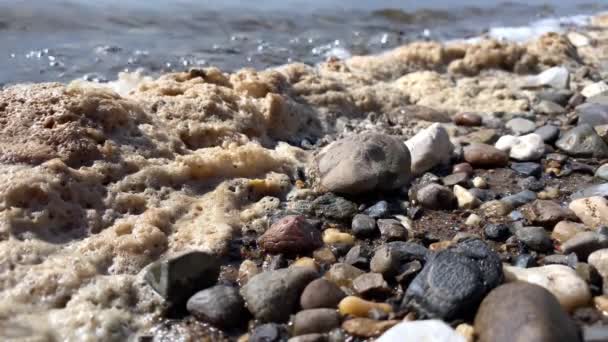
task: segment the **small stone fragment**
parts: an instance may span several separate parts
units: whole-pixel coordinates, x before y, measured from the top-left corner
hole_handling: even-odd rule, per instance
[[[389,304],[381,303],[377,303],[369,301],[364,300],[358,297],[352,296],[348,296],[341,300],[338,306],[339,311],[343,316],[350,315],[358,317],[368,317],[370,311],[377,309],[390,314],[393,310]]]
[[[362,214],[358,214],[354,216],[351,226],[351,228],[355,236],[360,237],[368,237],[372,235],[376,230],[376,221],[371,217],[367,215]]]
[[[381,274],[377,273],[366,273],[359,276],[353,280],[353,287],[355,291],[359,294],[365,294],[371,292],[386,292],[388,288],[388,284],[386,282],[383,278]]]
[[[381,233],[382,238],[388,241],[403,241],[407,240],[408,236],[408,232],[402,224],[398,221],[394,219],[380,219],[376,222]]]
[[[458,207],[464,209],[473,209],[479,206],[482,203],[477,198],[466,189],[458,185],[454,185],[453,192],[457,200]]]

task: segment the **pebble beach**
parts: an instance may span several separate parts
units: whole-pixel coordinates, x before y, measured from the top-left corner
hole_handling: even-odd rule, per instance
[[[487,34],[470,39],[446,40],[419,39],[376,54],[328,56],[316,64],[294,62],[271,67],[224,70],[214,66],[189,67],[184,71],[163,73],[121,72],[115,80],[100,83],[81,78],[66,82],[12,83],[0,87],[0,341],[237,341],[268,342],[411,341],[488,342],[535,341],[608,342],[608,13],[598,13],[577,24],[514,41]]]

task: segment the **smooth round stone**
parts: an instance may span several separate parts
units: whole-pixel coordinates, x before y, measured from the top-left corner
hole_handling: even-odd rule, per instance
[[[281,322],[287,320],[289,316],[296,308],[302,292],[307,285],[318,276],[316,270],[306,267],[291,267],[285,269],[263,272],[251,278],[246,285],[241,288],[241,294],[245,301],[250,312],[259,320],[265,322]]]
[[[608,105],[596,103],[586,103],[576,107],[576,112],[579,118],[578,123],[579,125],[583,124],[587,124],[591,126],[599,126],[608,124]]]
[[[423,187],[416,192],[416,198],[422,207],[429,209],[436,210],[447,210],[451,209],[455,207],[457,203],[456,198],[450,189],[447,188],[438,184],[433,183]]]
[[[453,166],[452,173],[456,174],[457,173],[466,173],[467,175],[471,175],[475,172],[474,171],[472,167],[469,163],[458,163],[460,164],[456,164]]]
[[[556,146],[567,154],[574,157],[589,158],[589,157],[598,158],[608,158],[608,146],[589,124],[583,124],[574,128],[562,135],[562,137],[556,142]]]
[[[409,149],[399,140],[384,134],[366,133],[351,136],[337,141],[324,148],[315,160],[316,168],[320,175],[320,183],[322,187],[331,192],[349,194],[358,194],[375,191],[385,191],[398,189],[407,184],[411,176],[411,163]]]
[[[545,146],[544,142],[540,136],[534,133],[529,134],[518,137],[515,137],[507,135],[502,137],[496,142],[495,147],[503,151],[508,152],[510,157],[516,160],[523,161],[531,161],[540,159],[545,154]]]
[[[497,287],[484,298],[476,315],[474,326],[479,342],[539,341],[547,342],[559,342],[564,341],[581,342],[577,327],[552,294],[542,287],[532,284],[516,282]]]
[[[548,234],[543,227],[522,227],[517,230],[515,236],[529,248],[536,251],[541,252],[545,252],[553,250],[553,244]]]
[[[394,219],[380,219],[376,222],[381,233],[382,238],[388,241],[403,241],[407,240],[408,236],[408,232],[402,224],[398,221]]]
[[[318,308],[316,309],[311,309],[298,312],[295,316],[293,322],[293,331],[296,336],[315,333],[325,333],[330,331],[340,325],[340,317],[338,313],[335,309],[323,308]]]
[[[510,235],[511,237],[511,232],[509,226],[505,224],[497,224],[491,223],[484,226],[484,233],[486,237],[491,240],[498,241],[505,241]]]
[[[481,177],[478,176],[478,177],[473,178],[472,182],[474,187],[482,189],[484,189],[488,187],[488,184],[485,178]]]
[[[542,167],[539,163],[529,162],[513,162],[510,166],[511,169],[515,171],[519,174],[526,177],[530,176],[539,177],[542,173]]]
[[[441,124],[436,123],[419,132],[414,136],[405,142],[406,145],[410,152],[411,158],[411,171],[413,175],[418,176],[438,165],[448,163],[454,149],[447,132]]]
[[[475,227],[480,225],[482,221],[482,218],[476,214],[472,214],[468,216],[465,222],[465,225]]]
[[[588,186],[575,192],[570,196],[572,200],[589,197],[599,196],[600,197],[608,197],[608,182],[599,184]]]
[[[351,226],[352,231],[355,236],[360,237],[367,237],[373,235],[376,231],[376,221],[371,217],[367,215],[362,214],[358,214],[354,216]]]
[[[583,261],[586,261],[589,255],[597,250],[608,248],[608,238],[605,236],[596,232],[587,231],[578,233],[566,241],[561,247],[564,254],[575,253],[578,258]]]
[[[322,278],[318,278],[307,285],[300,298],[300,304],[303,309],[324,308],[336,308],[338,304],[346,295],[337,285],[332,282]]]
[[[387,201],[382,200],[376,203],[372,206],[368,208],[363,213],[373,218],[378,218],[385,217],[389,212],[389,205]]]
[[[415,341],[438,342],[466,342],[465,338],[459,334],[452,328],[444,322],[440,320],[416,320],[418,321],[406,322],[402,322],[394,326],[377,339],[376,342],[392,342]]]
[[[244,302],[239,293],[237,287],[219,285],[200,291],[190,298],[187,303],[187,310],[196,318],[214,325],[226,328],[232,327],[242,322],[241,318],[245,312]]]
[[[552,143],[556,141],[559,136],[560,132],[560,130],[557,126],[551,125],[545,125],[541,127],[540,127],[533,132],[538,135],[542,138],[544,142],[548,143]]]
[[[481,167],[502,167],[507,165],[509,159],[508,154],[490,145],[477,143],[464,147],[464,159],[469,163],[474,166]]]
[[[348,296],[341,300],[338,306],[339,311],[343,316],[350,315],[358,317],[369,317],[370,313],[375,310],[378,310],[388,314],[394,311],[391,305],[384,303],[379,303],[365,300],[358,297],[352,296]]]
[[[479,115],[475,113],[467,112],[461,112],[453,116],[453,121],[456,125],[465,126],[481,126],[482,122],[482,117]]]
[[[450,187],[456,185],[467,186],[469,183],[469,176],[467,173],[463,172],[458,172],[460,173],[454,173],[443,178],[442,181],[443,185]]]
[[[603,164],[597,169],[595,173],[595,177],[604,180],[608,180],[608,164]]]
[[[585,227],[583,224],[567,221],[562,221],[557,223],[553,229],[551,236],[551,238],[555,240],[559,243],[562,244],[577,234],[577,233],[585,231]]]
[[[506,282],[522,281],[538,285],[543,287],[550,291],[557,299],[563,308],[567,311],[571,311],[576,308],[585,306],[591,301],[591,294],[587,284],[572,268],[562,265],[549,265],[524,269],[507,265],[503,267]]]
[[[508,129],[516,135],[521,135],[533,132],[535,130],[536,126],[534,122],[530,120],[522,118],[515,118],[508,121],[505,126]]]
[[[275,254],[287,254],[291,255],[305,253],[309,252],[321,246],[322,244],[320,232],[307,221],[305,217],[297,215],[291,215],[283,218],[274,223],[259,239],[259,245],[267,252]]]
[[[594,229],[600,226],[608,225],[608,202],[605,198],[597,196],[592,197],[582,198],[572,201],[569,205],[569,207],[586,226]]]

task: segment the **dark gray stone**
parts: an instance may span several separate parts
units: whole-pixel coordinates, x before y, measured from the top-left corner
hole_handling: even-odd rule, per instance
[[[407,286],[414,278],[422,268],[422,264],[419,260],[415,260],[405,264],[401,266],[401,273],[394,278],[403,286]]]
[[[367,268],[369,265],[369,261],[372,255],[371,251],[368,247],[361,245],[354,245],[348,252],[344,258],[344,263],[354,266],[358,268]]]
[[[517,256],[516,256],[512,263],[513,265],[514,266],[522,268],[528,268],[537,266],[536,258],[532,255],[528,254],[521,254]]]
[[[349,220],[357,213],[357,205],[354,203],[331,193],[327,193],[315,199],[312,204],[315,216],[338,220]]]
[[[598,158],[604,158],[608,157],[608,146],[589,124],[583,124],[574,128],[567,132],[556,142],[556,146],[567,154],[574,157],[589,158],[589,157]]]
[[[540,177],[542,173],[542,167],[540,164],[532,162],[512,162],[510,166],[512,170],[516,171],[520,175],[528,177],[529,176]]]
[[[501,201],[505,203],[513,208],[516,208],[533,201],[536,199],[536,193],[529,190],[525,190],[518,193],[508,196],[502,198]]]
[[[534,133],[538,134],[545,142],[550,144],[556,141],[559,136],[560,132],[560,129],[556,126],[552,125],[545,125],[536,129]]]
[[[408,286],[402,305],[403,309],[414,309],[423,318],[438,318],[449,320],[464,317],[474,312],[476,307],[487,292],[501,283],[503,278],[502,267],[499,256],[480,240],[476,239],[470,239],[458,244],[452,248],[437,253],[432,256],[422,270]]]
[[[290,268],[264,272],[254,276],[241,289],[241,294],[245,301],[250,312],[259,320],[263,322],[282,322],[288,319],[289,315],[296,309],[301,293],[308,284],[318,276],[315,270],[307,267],[290,267]]]
[[[237,288],[230,286],[218,285],[198,292],[187,301],[187,309],[192,315],[201,320],[223,328],[231,328],[243,323],[243,318],[245,312],[244,302]]]
[[[582,198],[597,196],[604,197],[608,197],[608,183],[601,183],[603,184],[592,185],[573,193],[571,196],[571,200]]]
[[[587,124],[594,126],[604,125],[608,124],[608,105],[601,104],[597,103],[586,103],[576,107],[576,112],[578,115],[578,125]]]
[[[315,309],[303,310],[296,314],[293,321],[293,330],[295,336],[315,333],[325,333],[330,331],[340,325],[340,318],[339,314],[335,309],[323,308],[317,308]]]
[[[566,341],[577,342],[581,341],[575,324],[561,307],[555,296],[547,290],[540,286],[524,282],[514,282],[500,286],[488,294],[481,304],[475,318],[474,325],[475,331],[478,336],[478,342],[503,342],[522,341],[557,342]]]
[[[448,210],[454,208],[456,205],[456,198],[452,191],[446,187],[434,183],[425,186],[416,192],[416,198],[422,207],[429,209],[436,210]]]
[[[372,235],[376,232],[376,221],[371,217],[367,215],[362,214],[358,214],[354,216],[352,221],[351,228],[355,236],[360,237],[368,237]]]
[[[428,254],[428,250],[422,245],[410,242],[395,241],[384,244],[376,250],[369,265],[372,272],[381,273],[386,277],[390,277],[398,274],[403,271],[402,267],[408,262],[416,260],[424,262]]]
[[[554,102],[545,100],[542,100],[541,102],[537,104],[534,108],[536,112],[548,115],[557,115],[565,113],[565,108],[562,106]]]
[[[536,192],[543,190],[545,187],[545,181],[542,179],[538,179],[532,176],[521,179],[519,180],[518,180],[517,184],[521,189],[528,190]]]
[[[530,120],[522,118],[516,118],[509,120],[506,124],[506,128],[510,130],[514,135],[522,135],[533,132],[535,130],[536,126],[534,122]]]
[[[157,261],[145,269],[145,274],[144,278],[150,286],[166,300],[174,304],[178,305],[184,302],[198,291],[213,285],[216,283],[219,275],[221,263],[217,257],[201,251],[190,251],[162,260]]]
[[[249,338],[249,342],[281,342],[287,340],[288,336],[286,328],[282,325],[272,323],[260,325],[254,329]]]
[[[516,231],[516,237],[529,248],[534,251],[543,252],[551,251],[553,248],[553,244],[551,239],[549,235],[543,227],[522,227]]]
[[[608,248],[608,239],[606,236],[593,231],[583,231],[585,232],[580,232],[575,235],[562,244],[561,248],[564,254],[575,253],[578,258],[585,262],[590,254],[599,249]]]
[[[383,200],[378,202],[364,211],[364,215],[365,214],[373,218],[379,218],[387,216],[390,210],[389,203]]]
[[[337,285],[323,278],[319,278],[307,285],[300,298],[300,304],[303,309],[324,308],[336,308],[338,304],[346,295]]]
[[[508,225],[504,224],[495,224],[491,223],[485,225],[484,230],[485,235],[488,239],[496,241],[505,241],[511,234],[510,230]]]
[[[490,201],[496,199],[497,197],[496,193],[491,190],[486,189],[472,188],[473,189],[469,189],[469,192],[481,201],[484,202]]]
[[[408,232],[402,224],[398,221],[394,219],[380,219],[376,222],[380,231],[382,238],[388,241],[403,241],[407,240],[408,236]]]

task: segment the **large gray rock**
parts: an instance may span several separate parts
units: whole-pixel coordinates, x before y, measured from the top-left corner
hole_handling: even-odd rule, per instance
[[[471,239],[462,242],[446,250],[440,251],[429,260],[422,270],[410,284],[406,291],[402,306],[407,309],[414,309],[421,317],[438,318],[448,320],[464,317],[473,313],[479,303],[486,293],[501,283],[503,279],[502,266],[499,256],[482,241],[477,239]]]
[[[414,176],[418,176],[440,164],[448,164],[454,147],[450,141],[449,135],[442,125],[436,123],[419,132],[413,137],[405,142],[411,154],[411,171]]]
[[[191,296],[198,291],[206,288],[215,284],[218,278],[221,264],[218,258],[205,252],[197,251],[190,251],[157,261],[146,268],[144,278],[151,287],[165,299],[174,304],[180,304],[184,302]]]
[[[590,157],[599,158],[604,158],[608,157],[608,146],[596,132],[590,124],[582,124],[567,132],[556,142],[556,146],[567,154],[574,157],[581,157],[586,158]]]
[[[561,307],[556,298],[547,290],[539,286],[523,282],[515,282],[500,286],[488,294],[480,306],[475,318],[475,331],[478,337],[478,342],[501,342],[524,341],[553,342],[567,341],[576,342],[581,340],[575,325],[568,315]]]
[[[230,286],[219,285],[200,291],[190,298],[187,303],[187,309],[192,315],[201,320],[220,327],[228,328],[236,326],[243,323],[243,316],[245,312],[244,302],[237,288]]]
[[[291,267],[285,269],[263,272],[251,278],[246,285],[241,288],[241,294],[245,300],[248,310],[259,320],[265,322],[282,322],[287,320],[289,316],[297,307],[302,292],[307,285],[319,275],[314,269],[306,267]]]
[[[358,194],[375,191],[384,191],[397,189],[407,184],[411,175],[410,154],[406,146],[398,139],[383,134],[367,133],[352,136],[336,141],[325,148],[315,159],[316,168],[319,173],[321,186],[328,191],[346,194]]]

